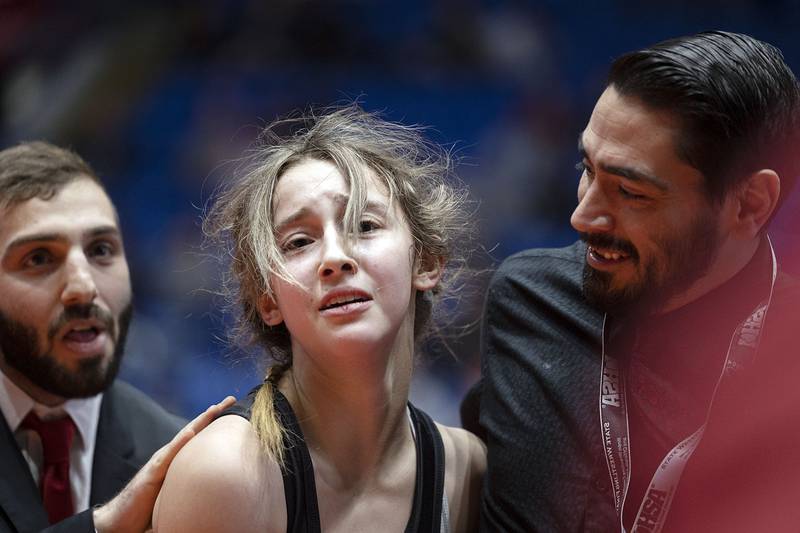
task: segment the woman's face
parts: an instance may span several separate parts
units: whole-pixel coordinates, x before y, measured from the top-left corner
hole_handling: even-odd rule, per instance
[[[362,352],[364,348],[374,349],[389,348],[397,342],[399,331],[406,331],[413,338],[413,304],[416,291],[431,289],[438,280],[438,270],[434,274],[416,271],[413,241],[407,222],[396,205],[391,205],[384,186],[375,179],[370,179],[367,188],[367,205],[359,222],[361,231],[348,241],[343,219],[350,188],[333,163],[310,159],[293,166],[282,175],[276,185],[273,204],[273,216],[277,242],[283,254],[288,273],[296,280],[297,285],[275,277],[270,281],[276,298],[263,295],[260,307],[262,317],[269,326],[284,322],[291,335],[293,352],[297,357],[298,349],[309,354],[331,351],[338,353],[349,351]]]

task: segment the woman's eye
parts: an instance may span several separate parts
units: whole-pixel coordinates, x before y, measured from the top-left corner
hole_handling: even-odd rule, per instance
[[[284,251],[289,251],[299,249],[305,247],[313,242],[310,238],[306,237],[295,237],[288,240],[284,243],[282,247]]]
[[[359,231],[362,233],[367,233],[375,230],[380,227],[378,223],[374,221],[370,220],[364,220],[359,223]]]

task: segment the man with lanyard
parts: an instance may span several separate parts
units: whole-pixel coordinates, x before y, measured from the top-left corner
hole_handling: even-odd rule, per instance
[[[800,386],[800,352],[791,334],[800,324],[800,285],[781,271],[766,228],[798,176],[800,88],[776,48],[742,34],[710,32],[666,41],[618,58],[611,67],[607,85],[580,137],[578,204],[570,220],[583,241],[559,250],[527,250],[504,261],[490,284],[485,310],[483,377],[480,386],[480,422],[488,443],[488,466],[481,511],[484,531],[726,531],[800,531]]]
[[[154,502],[170,462],[182,445],[233,401],[229,398],[205,412],[179,433],[182,423],[130,386],[114,380],[120,363],[131,309],[130,280],[116,211],[93,170],[78,155],[43,142],[33,142],[0,151],[0,413],[0,532],[62,531],[67,532],[141,532],[148,526]]]

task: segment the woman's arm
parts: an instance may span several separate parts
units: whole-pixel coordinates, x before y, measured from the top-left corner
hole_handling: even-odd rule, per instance
[[[265,457],[250,423],[239,416],[226,416],[217,420],[185,446],[170,466],[153,514],[154,531],[163,533],[191,531],[196,533],[213,532],[286,531],[286,514],[281,473],[277,464]]]
[[[482,441],[473,434],[463,429],[444,426],[437,424],[441,434],[445,450],[445,489],[447,494],[450,511],[451,533],[477,531],[479,523],[479,516],[481,489],[486,467],[486,448]]]

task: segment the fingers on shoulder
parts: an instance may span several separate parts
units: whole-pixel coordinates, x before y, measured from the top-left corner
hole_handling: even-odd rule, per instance
[[[231,396],[228,396],[219,403],[212,405],[203,412],[198,415],[183,428],[182,432],[193,435],[200,432],[211,423],[216,420],[223,411],[235,403],[235,398]]]
[[[230,478],[241,480],[243,475],[247,480],[250,472],[263,470],[262,464],[266,459],[262,451],[256,433],[249,421],[239,416],[224,416],[216,420],[190,441],[176,458],[177,467],[197,475],[209,475],[214,479],[218,476],[224,479]]]
[[[159,509],[154,524],[159,531],[232,531],[250,501],[255,501],[259,492],[257,485],[264,481],[258,472],[260,460],[257,441],[248,421],[236,416],[226,416],[215,421],[189,442],[178,454],[170,466],[159,497]]]

